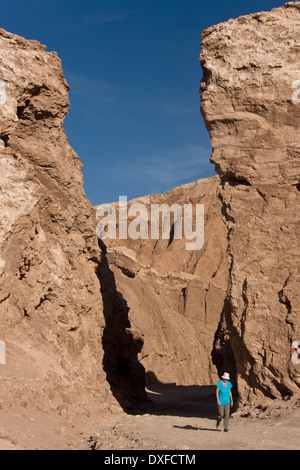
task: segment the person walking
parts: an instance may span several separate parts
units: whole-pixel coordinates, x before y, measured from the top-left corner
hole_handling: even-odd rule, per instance
[[[219,381],[216,386],[216,393],[218,408],[218,415],[217,419],[216,428],[219,429],[221,421],[224,419],[224,431],[227,432],[229,431],[228,427],[230,415],[230,409],[233,405],[232,393],[231,388],[232,390],[232,385],[230,379],[229,373],[225,372]]]

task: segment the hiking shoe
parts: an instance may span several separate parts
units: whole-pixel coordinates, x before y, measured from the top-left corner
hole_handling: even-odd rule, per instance
[[[229,432],[229,430],[230,429],[226,428],[225,427],[224,432]]]
[[[216,429],[218,430],[220,425],[218,421],[216,423]]]

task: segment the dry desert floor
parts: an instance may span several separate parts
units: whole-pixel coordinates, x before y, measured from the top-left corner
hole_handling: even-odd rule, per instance
[[[299,400],[287,402],[266,401],[264,405],[234,411],[230,420],[230,432],[224,433],[222,427],[218,431],[215,426],[216,418],[215,388],[211,386],[152,385],[148,389],[148,394],[153,403],[146,411],[140,414],[128,414],[120,411],[116,405],[99,416],[91,416],[69,417],[67,413],[51,414],[24,409],[0,410],[0,450],[25,450],[29,449],[44,450],[48,449],[53,450],[63,449],[76,450],[84,449],[107,450],[275,450],[300,450],[298,433],[300,420]]]

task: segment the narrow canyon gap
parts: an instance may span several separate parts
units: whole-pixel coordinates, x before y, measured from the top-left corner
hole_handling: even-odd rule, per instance
[[[201,59],[203,70],[201,109],[212,143],[212,157],[218,176],[182,186],[162,195],[153,195],[138,199],[142,203],[200,202],[205,205],[205,245],[199,252],[184,251],[185,240],[149,240],[138,243],[116,241],[99,247],[96,235],[97,217],[83,190],[82,165],[67,141],[62,125],[69,107],[68,88],[58,56],[40,44],[0,30],[1,87],[0,126],[1,237],[0,246],[0,331],[7,348],[7,364],[1,374],[7,385],[1,394],[1,405],[7,407],[22,406],[59,411],[64,407],[74,412],[89,414],[119,403],[124,409],[134,407],[146,400],[145,383],[154,381],[204,385],[214,383],[225,367],[236,377],[241,404],[261,395],[282,398],[299,392],[300,382],[298,369],[291,361],[291,343],[300,337],[299,310],[299,241],[300,107],[292,100],[293,84],[298,79],[300,15],[299,1],[268,12],[246,16],[209,28],[203,32]]]

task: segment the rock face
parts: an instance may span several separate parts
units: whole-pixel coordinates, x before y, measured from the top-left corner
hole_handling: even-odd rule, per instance
[[[142,348],[138,356],[146,371],[148,383],[159,381],[166,383],[177,383],[183,385],[199,385],[215,383],[218,371],[212,362],[211,354],[215,336],[222,313],[228,283],[227,230],[222,218],[221,209],[222,205],[216,193],[221,180],[216,176],[176,188],[167,193],[148,196],[133,200],[128,203],[128,210],[134,204],[142,204],[150,213],[152,204],[167,204],[170,208],[174,204],[204,204],[205,220],[204,247],[200,250],[190,251],[186,250],[186,239],[165,239],[154,240],[148,239],[104,240],[107,247],[107,259],[118,289],[126,300],[129,310],[128,315],[136,336],[141,338]]]
[[[76,154],[69,145],[62,127],[64,118],[68,110],[68,86],[64,78],[59,58],[55,52],[46,52],[46,48],[37,42],[27,40],[0,30],[0,204],[1,208],[0,235],[0,334],[7,347],[7,365],[1,366],[2,386],[1,405],[5,407],[32,404],[41,407],[49,406],[54,409],[70,404],[80,404],[81,411],[113,401],[102,365],[105,356],[110,357],[110,365],[117,361],[113,352],[103,350],[102,340],[103,332],[107,327],[98,275],[103,263],[95,232],[96,221],[93,210],[84,193],[82,181],[82,166]],[[126,387],[127,394],[145,396],[144,388],[136,378],[136,385]]]
[[[292,342],[300,340],[299,300],[300,168],[300,74],[300,1],[269,12],[239,18],[210,28],[204,32],[201,59],[203,72],[201,109],[212,141],[212,159],[219,176],[182,186],[164,194],[149,196],[130,202],[144,204],[205,204],[205,243],[199,251],[186,251],[186,239],[126,240],[98,243],[95,232],[97,218],[83,191],[81,163],[68,143],[62,126],[68,107],[68,89],[57,53],[46,51],[44,46],[0,30],[0,302],[0,339],[6,343],[7,364],[1,367],[1,407],[33,406],[65,412],[74,406],[86,413],[98,406],[115,403],[113,396],[126,408],[145,401],[145,370],[148,382],[176,382],[183,385],[216,383],[217,373],[226,370],[237,377],[240,400],[243,404],[256,396],[283,397],[300,392],[299,366],[291,361]]]
[[[228,252],[231,258],[229,292],[220,334],[227,337],[235,357],[240,398],[243,403],[261,394],[271,397],[284,397],[300,391],[300,367],[291,363],[292,341],[300,338],[300,305],[299,301],[300,283],[299,273],[300,261],[299,237],[300,233],[300,138],[299,134],[300,118],[300,106],[296,89],[300,79],[300,2],[291,2],[280,8],[239,18],[212,27],[203,32],[201,59],[203,70],[203,80],[201,85],[202,103],[201,108],[211,139],[213,150],[211,159],[221,179],[219,194],[222,201],[229,234]],[[222,356],[222,340],[216,342],[216,355]]]

